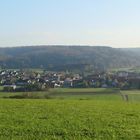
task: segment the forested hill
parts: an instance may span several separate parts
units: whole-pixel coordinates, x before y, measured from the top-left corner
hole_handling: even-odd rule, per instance
[[[85,67],[89,66],[92,68],[101,69],[114,68],[123,67],[136,66],[140,66],[140,59],[138,51],[134,51],[134,49],[118,49],[109,47],[99,46],[28,46],[24,47],[20,47],[4,48],[0,48],[0,66],[3,68],[46,68],[49,70],[56,70],[77,69],[85,69]]]

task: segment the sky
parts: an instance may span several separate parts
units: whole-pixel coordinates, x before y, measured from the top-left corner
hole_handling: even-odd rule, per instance
[[[120,48],[121,47],[140,47],[140,7],[140,0],[0,0],[0,47],[20,46],[33,45],[88,45],[97,46],[95,45],[104,46],[108,46]]]

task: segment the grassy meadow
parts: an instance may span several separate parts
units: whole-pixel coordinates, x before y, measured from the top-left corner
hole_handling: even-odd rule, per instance
[[[37,92],[31,93],[35,96],[41,99],[21,99],[11,98],[12,96],[24,94],[22,93],[7,93],[1,92],[0,95],[0,139],[15,140],[66,140],[118,140],[131,140],[140,139],[140,111],[139,113],[140,105],[140,91],[120,91],[117,89],[58,89],[51,89],[47,92]],[[128,101],[123,101],[122,95],[128,95],[129,99]],[[45,97],[51,97],[49,98],[43,98]]]
[[[140,67],[127,67],[129,68],[126,67],[124,68],[120,68],[110,69],[109,71],[113,72],[117,72],[121,71],[130,72],[140,73]]]

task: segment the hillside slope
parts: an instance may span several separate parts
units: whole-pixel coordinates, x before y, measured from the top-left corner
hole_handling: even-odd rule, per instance
[[[46,68],[50,70],[56,70],[77,69],[85,69],[85,67],[89,66],[93,68],[102,69],[113,68],[124,67],[135,66],[139,66],[140,64],[140,59],[138,54],[140,54],[134,51],[122,49],[117,49],[109,47],[99,46],[92,46],[94,47],[88,46],[28,46],[26,47],[22,47],[4,48],[0,48],[0,66],[3,68]]]

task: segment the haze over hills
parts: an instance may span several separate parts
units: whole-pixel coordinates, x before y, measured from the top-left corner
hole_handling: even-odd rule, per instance
[[[69,69],[70,70],[77,69],[82,70],[88,67],[88,68],[95,69],[102,69],[102,70],[110,68],[130,67],[133,66],[140,66],[140,49],[120,49],[102,46],[73,46],[49,45],[51,46],[48,45],[44,46],[33,46],[5,48],[0,48],[0,66],[3,68],[45,68],[49,70],[65,70]]]

